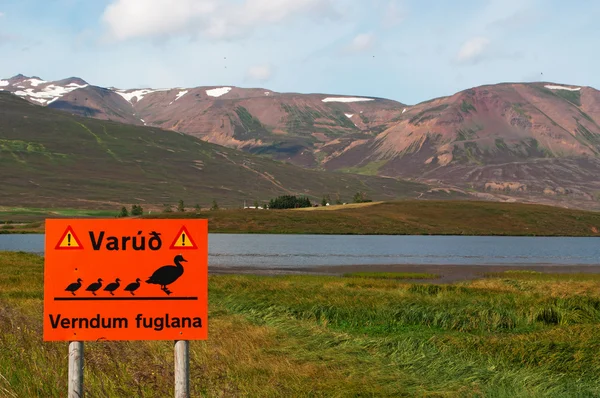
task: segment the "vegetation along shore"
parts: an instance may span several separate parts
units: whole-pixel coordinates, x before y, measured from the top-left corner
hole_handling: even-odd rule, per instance
[[[600,212],[576,210],[540,205],[490,202],[405,200],[394,202],[376,202],[289,210],[221,209],[199,211],[184,208],[180,211],[144,213],[141,217],[148,218],[207,218],[209,222],[209,231],[213,233],[324,234],[374,234],[397,235],[488,235],[511,236],[600,236]],[[119,211],[48,210],[5,209],[0,212],[0,233],[43,233],[43,220],[48,217],[116,217]]]
[[[596,332],[600,318],[600,275],[548,274],[515,271],[450,285],[417,283],[406,279],[368,277],[376,275],[346,276],[278,276],[212,275],[209,281],[209,341],[191,341],[191,392],[192,396],[472,396],[512,397],[517,396],[554,396],[569,397],[596,396],[600,391],[600,361],[596,354],[600,347],[600,337]],[[1,252],[0,257],[0,397],[64,397],[67,380],[67,343],[41,343],[43,258],[30,254]],[[144,342],[102,342],[86,344],[85,388],[88,396],[129,396],[160,397],[172,395],[173,366],[172,343],[162,341]]]

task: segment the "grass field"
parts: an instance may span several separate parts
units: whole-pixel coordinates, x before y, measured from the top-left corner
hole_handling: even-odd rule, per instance
[[[253,233],[341,234],[461,235],[572,236],[599,236],[600,224],[600,213],[529,204],[464,201],[441,201],[408,200],[404,201],[378,203],[355,208],[342,206],[335,209],[323,211],[269,210],[239,210],[175,213],[166,213],[147,217],[172,218],[208,218],[210,232]]]
[[[239,209],[193,212],[152,213],[144,218],[205,218],[209,220],[209,231],[213,233],[271,233],[294,234],[335,234],[442,235],[498,235],[521,236],[600,236],[600,213],[528,204],[466,201],[439,201],[407,200],[407,201],[371,203],[367,204],[321,207],[325,210],[261,210]],[[0,225],[0,233],[31,232],[43,233],[43,220],[47,217],[115,217],[117,210],[36,209],[0,208],[0,222],[10,221],[12,225]]]
[[[209,277],[209,341],[191,343],[191,374],[192,396],[315,396],[338,397],[374,396],[481,397],[588,397],[600,395],[600,360],[597,353],[600,348],[600,275],[558,275],[514,272],[456,285],[415,284],[396,280],[343,277],[289,276],[268,277],[223,275]],[[67,343],[42,343],[42,258],[30,254],[0,252],[0,397],[63,397],[67,384]],[[88,396],[99,397],[129,396],[158,397],[172,396],[173,367],[172,342],[105,342],[86,343],[85,386]]]
[[[402,279],[406,280],[425,279],[436,279],[440,276],[436,274],[424,273],[398,272],[353,272],[344,274],[345,277],[365,278],[380,279]]]

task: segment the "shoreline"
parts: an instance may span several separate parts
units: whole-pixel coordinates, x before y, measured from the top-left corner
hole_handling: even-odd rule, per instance
[[[313,266],[297,268],[279,267],[269,267],[209,266],[209,274],[218,275],[222,274],[271,276],[286,275],[341,276],[347,273],[360,272],[393,272],[416,273],[427,273],[439,275],[439,278],[427,279],[397,280],[409,283],[426,283],[433,284],[458,282],[484,278],[486,274],[520,270],[535,271],[543,273],[578,274],[582,273],[589,274],[600,274],[600,264],[587,265],[583,264],[572,265],[558,264],[512,264],[508,265],[484,264],[469,265],[459,264],[410,264],[364,265]]]

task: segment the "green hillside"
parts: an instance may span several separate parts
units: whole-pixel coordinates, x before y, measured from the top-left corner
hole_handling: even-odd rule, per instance
[[[183,199],[186,203],[207,206],[215,199],[222,205],[239,205],[244,201],[263,201],[282,194],[303,194],[318,199],[327,194],[348,202],[354,193],[361,190],[375,200],[381,200],[415,196],[426,189],[425,185],[399,181],[394,179],[311,171],[208,143],[180,133],[79,117],[58,111],[33,105],[9,93],[0,93],[0,166],[3,184],[0,193],[0,205],[19,206],[88,208],[113,208],[121,203],[138,203],[160,205]]]

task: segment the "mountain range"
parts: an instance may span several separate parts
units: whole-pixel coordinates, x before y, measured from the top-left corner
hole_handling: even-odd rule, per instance
[[[600,91],[593,88],[545,82],[525,83],[506,83],[476,87],[445,97],[410,105],[388,99],[321,94],[280,93],[267,89],[222,86],[155,89],[126,89],[98,87],[76,77],[50,82],[34,77],[18,75],[0,82],[0,89],[39,105],[76,115],[184,133],[208,142],[279,160],[307,169],[407,179],[425,183],[449,193],[504,200],[532,201],[587,208],[598,208],[600,157]]]

